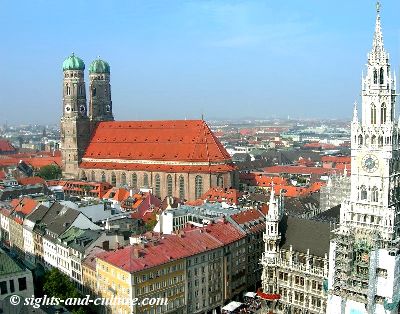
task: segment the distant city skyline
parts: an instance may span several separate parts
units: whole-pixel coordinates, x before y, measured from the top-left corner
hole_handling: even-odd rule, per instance
[[[264,1],[95,1],[61,3],[43,0],[39,1],[3,1],[0,15],[4,31],[1,50],[3,74],[0,79],[0,124],[36,123],[55,124],[60,121],[62,106],[62,61],[73,52],[85,61],[86,67],[99,55],[110,63],[113,107],[116,120],[183,119],[201,119],[202,113],[207,120],[253,118],[264,119],[274,117],[351,119],[354,100],[360,100],[361,70],[367,60],[367,52],[371,51],[375,20],[375,0],[323,2],[317,0],[280,2]],[[382,1],[381,14],[385,46],[390,55],[392,68],[398,73],[400,56],[400,1]],[[85,80],[88,85],[88,73],[86,69]]]

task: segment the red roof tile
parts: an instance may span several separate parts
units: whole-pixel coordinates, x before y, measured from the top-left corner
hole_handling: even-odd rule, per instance
[[[1,153],[5,153],[9,152],[12,153],[16,151],[16,150],[8,140],[0,139],[0,151]]]
[[[19,184],[22,185],[33,185],[38,184],[47,185],[45,180],[43,178],[39,177],[27,177],[25,178],[20,178],[18,181]]]
[[[167,161],[206,162],[224,162],[230,165],[213,166],[213,171],[218,171],[218,167],[223,171],[228,171],[233,168],[230,156],[203,120],[176,120],[174,121],[137,121],[115,122],[100,122],[93,134],[91,141],[85,153],[84,158],[91,159],[109,159]],[[84,160],[80,167],[87,168],[104,168],[111,169],[115,165],[115,169],[130,169],[157,170],[159,166],[162,171],[176,171],[176,166],[163,165],[131,164],[110,164],[106,165],[88,160]],[[208,166],[186,166],[184,171],[201,171],[208,170]]]

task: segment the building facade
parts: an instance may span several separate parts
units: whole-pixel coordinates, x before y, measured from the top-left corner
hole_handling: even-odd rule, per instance
[[[119,122],[113,120],[110,79],[110,68],[107,62],[98,59],[91,63],[89,70],[89,108],[87,108],[84,76],[85,63],[73,54],[63,62],[63,115],[61,119],[61,147],[63,175],[67,178],[75,178],[95,181],[108,182],[115,186],[130,186],[134,188],[150,188],[154,194],[163,199],[168,196],[192,200],[200,198],[206,191],[213,187],[229,188],[238,186],[238,177],[230,156],[203,120],[149,121],[129,121]]]
[[[389,56],[384,47],[381,26],[380,5],[378,2],[373,48],[368,55],[367,72],[362,81],[362,103],[361,122],[359,119],[356,105],[351,126],[351,194],[342,204],[340,216],[340,226],[334,230],[330,248],[329,292],[327,313],[397,313],[399,298],[399,272],[400,266],[399,243],[399,201],[400,163],[399,148],[400,140],[398,122],[394,120],[396,91],[396,80],[390,69]]]

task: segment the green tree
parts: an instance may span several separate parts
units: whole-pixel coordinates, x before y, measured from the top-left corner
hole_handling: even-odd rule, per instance
[[[56,165],[46,165],[39,169],[38,176],[46,180],[52,180],[57,179],[61,177],[62,172],[60,167]]]
[[[64,299],[71,298],[76,298],[80,296],[79,292],[75,286],[67,276],[59,271],[57,268],[53,268],[45,274],[44,281],[43,290],[48,296],[52,296],[58,298]]]

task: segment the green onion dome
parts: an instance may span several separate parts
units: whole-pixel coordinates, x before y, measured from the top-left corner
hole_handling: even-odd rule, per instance
[[[85,69],[85,65],[83,61],[83,60],[76,56],[72,53],[73,54],[63,61],[63,71],[70,70],[83,70]]]
[[[95,59],[90,65],[89,69],[89,73],[105,73],[109,74],[110,72],[110,68],[109,64],[105,61],[100,59]]]

